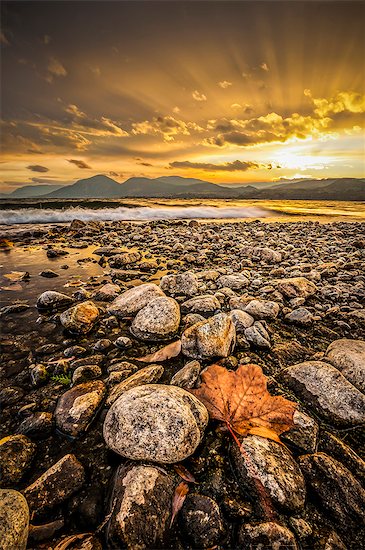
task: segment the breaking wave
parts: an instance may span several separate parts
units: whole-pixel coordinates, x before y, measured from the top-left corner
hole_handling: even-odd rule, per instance
[[[191,207],[167,207],[163,208],[145,207],[128,208],[124,207],[96,209],[73,207],[61,210],[28,208],[24,209],[4,210],[0,212],[0,224],[7,225],[19,224],[60,223],[70,222],[76,218],[83,221],[121,221],[164,220],[187,219],[213,219],[258,218],[272,216],[273,212],[262,208],[252,207],[233,207],[193,206]]]

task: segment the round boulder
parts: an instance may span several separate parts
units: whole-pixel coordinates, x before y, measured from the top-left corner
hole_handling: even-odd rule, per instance
[[[171,338],[175,334],[179,327],[180,321],[180,308],[178,303],[172,298],[164,296],[155,299],[138,312],[131,326],[131,331],[133,335],[140,339],[150,341],[157,341]]]
[[[63,327],[72,333],[79,334],[86,334],[92,329],[99,315],[99,311],[92,301],[87,301],[68,309],[60,315],[60,320]]]

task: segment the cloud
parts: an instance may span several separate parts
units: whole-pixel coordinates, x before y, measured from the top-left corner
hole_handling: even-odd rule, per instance
[[[67,161],[68,162],[77,166],[78,168],[83,169],[91,169],[91,166],[90,166],[85,162],[83,160],[75,159],[66,159]]]
[[[58,77],[64,77],[68,74],[65,68],[61,63],[60,61],[53,57],[51,57],[48,64],[47,69],[50,74],[50,75]]]
[[[185,168],[202,170],[211,172],[220,171],[232,172],[239,171],[243,172],[248,170],[261,168],[264,167],[269,169],[273,168],[271,164],[265,165],[250,161],[245,161],[235,160],[235,161],[218,164],[212,163],[207,163],[184,161],[175,161],[170,163],[169,166],[171,168]]]
[[[129,135],[118,123],[105,116],[101,116],[100,118],[94,118],[89,116],[84,112],[75,104],[69,104],[65,109],[67,116],[67,122],[72,124],[74,129],[76,129],[86,133],[92,130],[92,134],[102,136],[115,135],[125,137]]]
[[[200,132],[205,130],[194,122],[189,122],[187,123],[182,120],[169,116],[164,116],[154,117],[151,121],[145,120],[145,121],[132,124],[132,134],[137,135],[143,134],[146,135],[161,135],[166,142],[174,141],[176,136],[181,135],[189,136],[192,131]]]
[[[44,173],[49,171],[50,170],[46,167],[39,165],[30,165],[26,167],[28,168],[27,169],[34,172]]]
[[[111,177],[117,177],[115,178],[123,177],[123,174],[122,173],[118,173],[114,171],[111,171],[107,174]]]
[[[225,89],[233,85],[233,83],[229,81],[226,80],[218,82],[218,84],[221,88]]]
[[[199,102],[206,101],[207,101],[207,97],[202,93],[201,93],[197,90],[196,90],[192,92],[192,96],[194,100]]]
[[[365,113],[365,94],[349,91],[345,91],[339,92],[334,96],[330,98],[313,98],[311,91],[307,88],[303,93],[308,97],[315,107],[314,112],[318,117],[325,117],[330,115],[334,115],[345,112],[350,113]]]

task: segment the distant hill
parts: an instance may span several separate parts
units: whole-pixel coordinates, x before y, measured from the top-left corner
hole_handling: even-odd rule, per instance
[[[228,187],[228,184],[220,185],[203,180],[178,176],[165,176],[157,178],[135,177],[130,178],[123,183],[119,183],[106,175],[96,175],[89,178],[79,180],[72,185],[64,186],[24,186],[7,195],[2,195],[2,198],[30,198],[35,197],[51,199],[89,199],[136,198],[201,198],[287,200],[365,200],[365,179],[345,178],[295,180],[282,182],[260,182],[256,185],[241,185]]]

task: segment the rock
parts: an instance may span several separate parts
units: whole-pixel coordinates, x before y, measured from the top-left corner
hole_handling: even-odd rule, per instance
[[[331,365],[318,361],[306,361],[308,362],[299,363],[281,371],[280,377],[308,407],[312,407],[316,412],[326,420],[333,424],[346,427],[359,425],[365,423],[365,396],[356,388],[336,369]]]
[[[45,291],[38,297],[36,307],[41,310],[44,309],[50,310],[48,309],[59,309],[67,307],[73,303],[74,299],[64,294],[54,291]]]
[[[183,332],[181,340],[182,344],[182,353],[186,356],[195,359],[202,359],[214,357],[228,357],[233,349],[235,344],[235,330],[234,325],[230,317],[224,313],[220,313],[204,321],[200,322],[189,327]]]
[[[36,515],[40,514],[55,507],[63,502],[80,488],[84,482],[84,468],[74,455],[68,454],[63,457],[23,491],[31,511]]]
[[[278,316],[280,309],[279,304],[275,302],[267,300],[252,300],[244,307],[244,311],[250,315],[257,320],[268,319],[274,319]]]
[[[49,378],[49,374],[45,365],[41,364],[37,364],[30,368],[30,374],[31,382],[33,386],[38,387],[47,382],[48,378]]]
[[[285,443],[293,444],[299,451],[306,453],[314,452],[317,447],[317,443],[319,427],[315,420],[305,413],[298,410],[295,410],[293,417],[294,426],[280,436]]]
[[[172,378],[170,382],[171,385],[175,385],[187,389],[192,389],[195,385],[199,378],[202,367],[198,361],[193,360],[189,362],[176,373]]]
[[[55,412],[55,419],[57,428],[62,432],[74,437],[79,435],[86,430],[95,416],[101,404],[106,392],[105,384],[102,381],[96,380],[77,385],[64,393],[58,401]]]
[[[231,447],[232,465],[242,487],[243,493],[246,497],[247,493],[260,502],[260,495],[255,480],[259,479],[274,505],[287,512],[298,512],[303,509],[306,495],[304,478],[292,455],[286,447],[274,441],[257,436],[247,436],[242,441],[241,445],[242,453],[236,444]]]
[[[111,406],[123,393],[130,389],[135,387],[153,383],[158,382],[162,376],[164,372],[164,368],[162,365],[154,364],[141,369],[135,373],[129,376],[119,383],[113,387],[107,399],[106,404],[107,406]]]
[[[127,349],[131,348],[133,344],[131,339],[128,337],[123,336],[119,337],[115,340],[114,345],[120,349]]]
[[[40,525],[29,525],[29,539],[39,542],[45,540],[52,539],[57,531],[63,528],[65,523],[63,519],[57,519],[59,520],[52,521],[48,523]]]
[[[39,275],[46,278],[54,278],[60,276],[57,273],[52,270],[49,269],[47,270],[42,271]]]
[[[168,294],[173,296],[178,295],[192,296],[197,294],[199,286],[197,276],[190,272],[184,272],[186,273],[166,275],[161,278],[160,285],[161,289]]]
[[[135,263],[140,260],[141,260],[142,256],[141,255],[138,251],[134,251],[130,252],[122,252],[124,253],[114,255],[109,258],[109,265],[114,268],[118,268],[123,267],[129,264]]]
[[[186,498],[183,506],[179,515],[179,523],[184,539],[190,542],[194,548],[213,548],[220,540],[224,533],[224,528],[218,504],[212,498],[198,494],[190,493]]]
[[[112,341],[107,338],[103,338],[95,342],[95,343],[92,347],[94,351],[105,352],[103,351],[109,350],[112,345]]]
[[[119,285],[111,283],[107,283],[95,291],[91,295],[94,300],[99,301],[110,302],[114,300],[120,295],[121,289]]]
[[[29,519],[29,511],[27,502],[23,495],[17,491],[9,489],[0,489],[0,546],[1,550],[25,550],[27,546]]]
[[[171,478],[163,469],[149,465],[135,465],[133,466],[120,466],[116,472],[111,500],[111,515],[106,532],[108,547],[119,548],[123,547],[129,550],[149,550],[153,548],[162,548],[166,534],[169,529],[169,523],[171,515],[171,504],[174,491],[174,484]]]
[[[160,287],[153,283],[147,283],[132,288],[126,291],[116,298],[108,308],[108,312],[116,317],[121,318],[134,315],[148,304],[154,299],[165,295]]]
[[[181,309],[184,313],[195,314],[200,314],[207,315],[214,314],[216,311],[221,309],[221,305],[219,301],[215,296],[209,295],[200,295],[202,296],[197,296],[186,301],[181,304]]]
[[[307,482],[325,510],[329,513],[330,517],[336,520],[340,530],[355,529],[365,524],[365,492],[361,485],[346,467],[339,462],[324,453],[314,453],[316,454],[306,455],[299,457],[300,466]]]
[[[302,518],[290,517],[289,522],[293,530],[296,534],[300,540],[306,539],[307,538],[311,535],[313,531],[311,526],[303,519]]]
[[[138,338],[144,340],[150,340],[155,341],[167,339],[173,337],[179,327],[180,321],[180,309],[178,303],[172,298],[164,296],[153,300],[138,312],[132,324],[131,329],[132,334]]]
[[[340,371],[345,377],[350,382],[360,390],[365,393],[365,340],[340,339],[331,343],[326,350],[325,359]]]
[[[271,348],[270,337],[264,326],[260,321],[256,321],[253,325],[244,330],[244,335],[247,341],[255,346],[262,348]]]
[[[99,316],[99,310],[91,301],[87,301],[68,309],[60,315],[60,320],[63,327],[72,333],[79,334],[86,334],[92,329]]]
[[[296,277],[292,278],[283,279],[278,281],[277,286],[278,290],[284,295],[289,298],[293,298],[300,297],[306,298],[316,293],[317,289],[315,284],[304,277]]]
[[[285,320],[291,323],[292,323],[304,326],[311,324],[313,321],[313,316],[311,312],[307,309],[303,307],[294,310],[290,313],[286,315],[285,316]]]
[[[11,435],[0,440],[0,463],[1,467],[0,486],[1,487],[18,483],[30,466],[36,450],[36,445],[24,435]]]
[[[339,461],[351,471],[362,483],[365,487],[365,461],[361,459],[361,457],[356,454],[353,449],[337,437],[329,432],[322,432],[318,447],[318,450],[324,452]]]
[[[31,437],[41,439],[49,436],[53,429],[53,417],[52,413],[46,412],[35,412],[23,420],[19,426],[18,430],[21,434],[28,435]]]
[[[268,264],[275,263],[280,263],[282,260],[282,254],[278,251],[271,249],[267,247],[256,247],[253,249],[253,253],[252,255],[257,258],[263,262]]]
[[[183,324],[185,328],[187,328],[192,325],[202,321],[205,321],[205,319],[202,315],[194,313],[190,313],[183,317]]]
[[[285,527],[274,522],[263,522],[265,523],[251,524],[243,524],[240,529],[239,534],[239,541],[241,549],[250,550],[268,549],[277,550],[298,550],[295,538],[292,532]]]
[[[224,275],[220,276],[217,280],[217,284],[220,289],[224,287],[229,288],[233,290],[239,290],[245,288],[249,285],[250,281],[248,277],[243,274],[238,273],[236,274],[228,275]]]
[[[120,455],[133,460],[144,460],[163,463],[174,463],[185,459],[193,453],[202,439],[208,420],[208,413],[204,405],[191,394],[179,387],[152,384],[133,388],[122,394],[111,407],[107,414],[104,424],[103,432],[106,445]]]
[[[243,333],[245,329],[251,326],[254,322],[254,318],[247,313],[239,309],[233,309],[228,314],[232,320],[234,324],[237,335]]]
[[[72,378],[72,384],[75,385],[90,381],[98,378],[102,376],[102,372],[101,368],[97,365],[82,365],[84,366],[77,367],[73,373]]]

